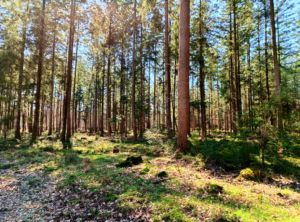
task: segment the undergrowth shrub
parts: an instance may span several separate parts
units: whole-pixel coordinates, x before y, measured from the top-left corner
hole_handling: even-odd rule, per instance
[[[70,165],[74,165],[78,164],[82,162],[82,158],[81,158],[74,152],[68,152],[68,154],[67,152],[61,160],[61,163],[67,166]]]
[[[156,150],[157,149],[161,146],[163,146],[163,137],[164,137],[160,130],[160,129],[156,128],[158,127],[153,126],[151,129],[147,129],[144,135],[147,141],[150,145],[155,145]]]
[[[201,152],[204,158],[207,158],[211,160],[217,160],[222,164],[224,168],[228,170],[232,170],[239,167],[245,167],[249,166],[252,160],[250,155],[259,155],[260,151],[260,147],[259,144],[253,144],[242,141],[241,142],[231,141],[223,139],[219,141],[213,140],[206,140],[204,144],[201,147]]]

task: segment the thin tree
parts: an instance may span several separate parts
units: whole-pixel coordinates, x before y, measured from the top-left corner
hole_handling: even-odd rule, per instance
[[[35,100],[36,101],[35,108],[34,122],[32,136],[32,141],[35,141],[38,133],[39,116],[40,102],[41,81],[42,75],[43,52],[44,34],[44,26],[45,6],[45,0],[43,0],[43,3],[41,17],[40,40],[39,38],[39,52],[38,65],[37,80],[37,84]]]
[[[171,113],[171,107],[170,103],[171,87],[170,70],[170,66],[169,43],[169,18],[168,20],[169,15],[168,10],[169,12],[168,1],[169,0],[165,0],[165,65],[166,85],[166,109],[168,137],[168,139],[171,139],[172,137],[172,132]]]
[[[275,21],[274,16],[275,18],[274,11],[274,4],[273,0],[270,0],[270,10],[271,28],[272,46],[273,60],[274,70],[275,90],[275,94],[277,102],[277,125],[279,132],[282,132],[283,131],[282,112],[282,108],[280,99],[278,98],[280,94],[280,85],[281,85],[280,81],[280,77],[279,68],[277,51],[276,38],[276,34]]]

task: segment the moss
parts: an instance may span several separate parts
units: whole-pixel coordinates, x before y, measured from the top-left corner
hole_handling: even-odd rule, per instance
[[[142,157],[137,155],[133,155],[135,156],[130,156],[125,160],[128,161],[132,162],[133,165],[137,165],[141,163],[143,163]]]
[[[126,161],[122,161],[115,166],[118,168],[122,168],[131,167],[133,165],[131,161],[124,160]]]
[[[141,172],[140,170],[140,174],[143,175],[147,174],[150,170],[148,169],[150,168],[144,168]]]
[[[158,177],[162,177],[160,178],[164,177],[168,177],[168,174],[164,171],[161,172],[156,175]]]
[[[247,168],[243,170],[241,170],[240,174],[237,178],[237,179],[241,179],[243,178],[247,180],[253,181],[257,181],[257,182],[261,181],[268,176],[264,171],[257,169],[253,169]]]
[[[128,158],[124,161],[122,161],[115,166],[118,167],[122,167],[120,168],[130,167],[134,165],[139,165],[137,164],[143,163],[142,157],[137,155],[132,156],[126,157]]]

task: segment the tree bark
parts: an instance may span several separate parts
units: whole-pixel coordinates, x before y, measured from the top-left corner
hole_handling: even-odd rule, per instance
[[[133,37],[133,46],[132,63],[132,119],[133,133],[134,135],[133,140],[136,141],[137,139],[136,118],[135,120],[135,47],[136,29],[136,0],[134,2],[134,14]]]
[[[283,130],[282,111],[282,106],[280,98],[278,98],[280,94],[280,77],[279,68],[277,51],[276,38],[276,34],[274,9],[274,5],[273,0],[270,0],[270,10],[271,26],[272,46],[273,61],[274,69],[275,90],[275,94],[277,102],[277,124],[279,132],[282,132]]]
[[[37,86],[35,100],[36,100],[35,109],[34,123],[32,137],[31,141],[35,141],[38,133],[39,116],[40,102],[41,81],[42,75],[43,52],[44,32],[44,26],[45,6],[45,0],[43,0],[42,12],[41,19],[40,39],[39,46],[39,56],[38,63],[37,82]]]
[[[51,79],[51,85],[50,102],[50,123],[52,123],[53,104],[53,100],[54,84],[54,80],[55,62],[55,57],[56,39],[56,19],[55,22],[55,26],[53,32],[53,37],[52,54],[52,62]],[[50,124],[49,129],[48,135],[52,135],[52,124]]]
[[[74,32],[74,26],[75,6],[75,0],[72,0],[71,3],[70,27],[69,36],[69,45],[67,75],[67,83],[65,95],[65,100],[63,116],[63,126],[61,140],[69,142],[71,135],[71,115],[70,110],[71,98],[72,78],[72,72],[73,56],[73,52]],[[67,140],[66,137],[66,130],[67,132]]]
[[[171,85],[170,72],[170,68],[169,41],[169,21],[168,16],[169,18],[169,13],[168,0],[165,0],[165,65],[166,85],[166,113],[167,125],[168,135],[168,139],[171,139],[172,137],[172,132],[171,113],[171,103],[170,99],[171,93]]]
[[[178,125],[181,127],[178,127],[177,144],[177,149],[182,152],[186,151],[188,147],[187,148],[188,142],[187,137],[190,133],[190,118],[189,95],[189,74],[190,38],[190,0],[180,0],[180,5],[179,28],[179,58],[178,91]]]

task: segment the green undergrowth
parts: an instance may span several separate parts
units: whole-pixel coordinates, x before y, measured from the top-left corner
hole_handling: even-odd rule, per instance
[[[93,192],[100,192],[106,202],[117,201],[119,210],[123,213],[131,213],[146,208],[154,221],[267,221],[285,221],[289,222],[300,221],[300,193],[288,188],[282,189],[272,185],[266,185],[258,181],[240,181],[234,178],[220,178],[205,170],[208,161],[215,161],[215,164],[231,170],[243,169],[250,165],[261,166],[259,162],[260,151],[257,142],[249,143],[239,139],[231,137],[223,138],[216,137],[207,138],[205,143],[199,141],[195,134],[190,138],[194,140],[192,145],[195,153],[176,156],[171,152],[173,140],[168,145],[166,139],[161,147],[154,146],[144,141],[140,142],[113,140],[103,137],[88,136],[84,134],[77,133],[71,140],[73,148],[62,150],[62,144],[58,141],[45,139],[25,148],[25,141],[22,148],[15,146],[1,151],[0,155],[7,160],[16,161],[9,167],[16,168],[24,164],[32,170],[42,170],[45,174],[58,177],[58,187],[67,187],[77,183]],[[132,165],[126,168],[119,168],[115,165],[135,155],[142,156],[143,161],[136,165]],[[292,155],[282,156],[282,160],[289,162],[294,166],[299,167],[300,161]],[[41,182],[33,178],[29,185],[34,185]],[[120,153],[112,153],[115,147],[120,148]],[[274,162],[266,162],[271,166]]]

